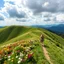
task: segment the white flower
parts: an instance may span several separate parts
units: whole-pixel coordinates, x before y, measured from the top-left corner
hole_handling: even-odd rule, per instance
[[[18,64],[20,64],[22,60],[23,59],[19,58]]]
[[[6,54],[5,56],[7,56]]]
[[[18,56],[15,57],[18,58]]]
[[[19,64],[22,62],[19,60],[18,63]]]
[[[21,59],[19,56],[19,61]]]
[[[9,59],[11,56],[8,56]]]
[[[7,59],[10,61],[12,59]]]
[[[23,55],[23,53],[20,53],[21,58]]]
[[[14,54],[13,52],[12,54]]]
[[[20,57],[18,63],[18,64],[21,63],[22,59]]]
[[[21,60],[22,62],[22,59]]]
[[[26,49],[26,52],[30,51],[28,50],[30,49]]]

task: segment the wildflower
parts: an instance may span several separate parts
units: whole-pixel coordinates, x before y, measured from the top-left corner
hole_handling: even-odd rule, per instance
[[[22,60],[23,59],[19,58],[18,64],[20,64]]]
[[[18,58],[18,56],[15,57]]]
[[[33,41],[31,39],[29,43],[32,45],[33,43]]]
[[[26,59],[22,59],[22,62],[26,61],[24,60]]]
[[[9,59],[11,56],[8,56]]]
[[[21,59],[20,57],[19,60]]]
[[[7,56],[6,54],[5,57]]]
[[[12,59],[7,59],[10,61]]]
[[[5,61],[4,64],[6,64]]]
[[[12,52],[12,56],[14,53],[15,52]]]
[[[28,55],[29,60],[31,57],[32,59],[33,53],[29,54]]]
[[[19,51],[21,50],[17,50],[17,53],[21,52]]]
[[[14,59],[14,58],[12,58],[11,60],[13,63]]]
[[[12,59],[11,61],[13,62],[15,60]]]
[[[2,51],[0,51],[0,54],[2,54]]]
[[[21,58],[23,55],[23,53],[20,53]]]
[[[22,59],[21,60],[22,62]]]
[[[18,61],[18,64],[22,63],[20,62],[22,61]]]
[[[26,50],[26,52],[30,51],[30,47],[27,47]]]
[[[29,52],[29,49],[24,50],[27,52]]]
[[[8,47],[10,50],[11,46],[10,45],[6,47]]]
[[[9,56],[13,53],[10,52],[8,52],[8,56]]]
[[[26,54],[25,59],[27,59],[28,55],[27,56]]]
[[[4,63],[5,64],[7,64],[5,60]]]

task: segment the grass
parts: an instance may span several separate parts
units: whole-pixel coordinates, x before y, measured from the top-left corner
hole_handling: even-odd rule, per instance
[[[33,40],[34,42],[35,40],[34,45],[36,45],[34,49],[32,50],[34,53],[34,58],[36,59],[37,63],[38,64],[49,64],[49,62],[45,59],[42,48],[39,41],[41,33],[42,34],[43,34],[45,38],[44,43],[46,48],[48,52],[52,62],[55,64],[64,64],[64,39],[61,37],[51,32],[44,29],[38,28],[27,27],[19,26],[10,26],[12,27],[7,27],[0,29],[0,47],[10,44],[13,44],[22,40],[28,41]],[[28,63],[28,64],[32,64],[30,63],[32,62]]]
[[[51,59],[54,64],[64,64],[64,48],[62,48],[59,46],[58,46],[54,43],[49,40],[46,39],[44,43],[49,53],[49,55]]]
[[[0,32],[0,43],[2,43],[14,38],[18,36],[23,34],[24,33],[28,32],[30,29],[31,28],[27,28],[19,26],[15,27],[16,26],[10,26],[12,27],[7,27],[3,30]],[[3,37],[3,35],[4,35],[4,36]]]
[[[45,59],[44,54],[39,41],[33,45],[36,45],[36,48],[32,51],[34,51],[37,62],[37,64],[49,64],[49,62]]]
[[[0,62],[2,64],[6,63],[7,64],[35,64],[33,63],[38,64],[43,64],[41,63],[45,64],[49,64],[49,63],[45,58],[40,44],[39,41],[33,40],[35,41],[31,41],[34,43],[32,43],[28,41],[21,41],[10,45],[10,44],[0,49],[0,55],[1,53],[0,59],[1,59]],[[32,52],[33,53],[33,57],[31,57],[31,58],[27,56],[26,58],[26,55],[30,54],[30,56]],[[19,58],[23,59],[26,61],[23,61],[19,60]],[[23,55],[23,57],[20,56],[21,52]],[[20,63],[17,62],[22,61]],[[2,49],[3,51],[1,54]],[[17,58],[15,57],[19,57]],[[12,59],[13,57],[13,61]],[[19,44],[20,44],[20,45],[19,46]],[[31,49],[28,49],[29,48]],[[27,50],[29,51],[26,51]],[[20,52],[17,52],[18,51]],[[2,57],[2,60],[1,58]]]

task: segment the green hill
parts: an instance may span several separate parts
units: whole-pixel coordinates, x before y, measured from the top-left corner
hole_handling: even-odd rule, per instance
[[[14,27],[16,26],[12,26],[10,27],[6,27],[2,29],[1,28],[0,35],[0,43],[3,42],[7,41],[20,35],[21,33],[21,35],[26,32],[28,32],[30,28],[20,27],[21,26]]]
[[[61,37],[45,29],[39,28],[28,27],[22,26],[12,26],[8,27],[5,27],[0,29],[0,46],[2,50],[4,48],[2,48],[5,44],[5,46],[9,44],[13,44],[20,41],[25,40],[27,42],[28,41],[29,43],[30,40],[34,41],[35,48],[31,51],[35,52],[34,55],[37,62],[37,63],[34,64],[50,64],[49,63],[48,59],[47,61],[46,59],[43,52],[41,44],[39,40],[40,40],[40,35],[43,34],[45,39],[43,43],[44,43],[44,45],[47,50],[52,62],[54,63],[52,64],[64,64],[64,39]],[[27,63],[30,64],[31,64],[31,63]],[[9,62],[8,64],[10,64]],[[25,62],[24,64],[26,64]],[[36,44],[38,45],[35,45]],[[14,51],[14,48],[13,49]],[[33,64],[35,63],[32,63]]]

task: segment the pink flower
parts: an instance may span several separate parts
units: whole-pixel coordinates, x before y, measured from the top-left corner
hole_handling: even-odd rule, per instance
[[[19,51],[21,50],[17,50],[17,53],[21,52]]]
[[[28,57],[29,59],[32,58],[33,54],[28,54]]]

